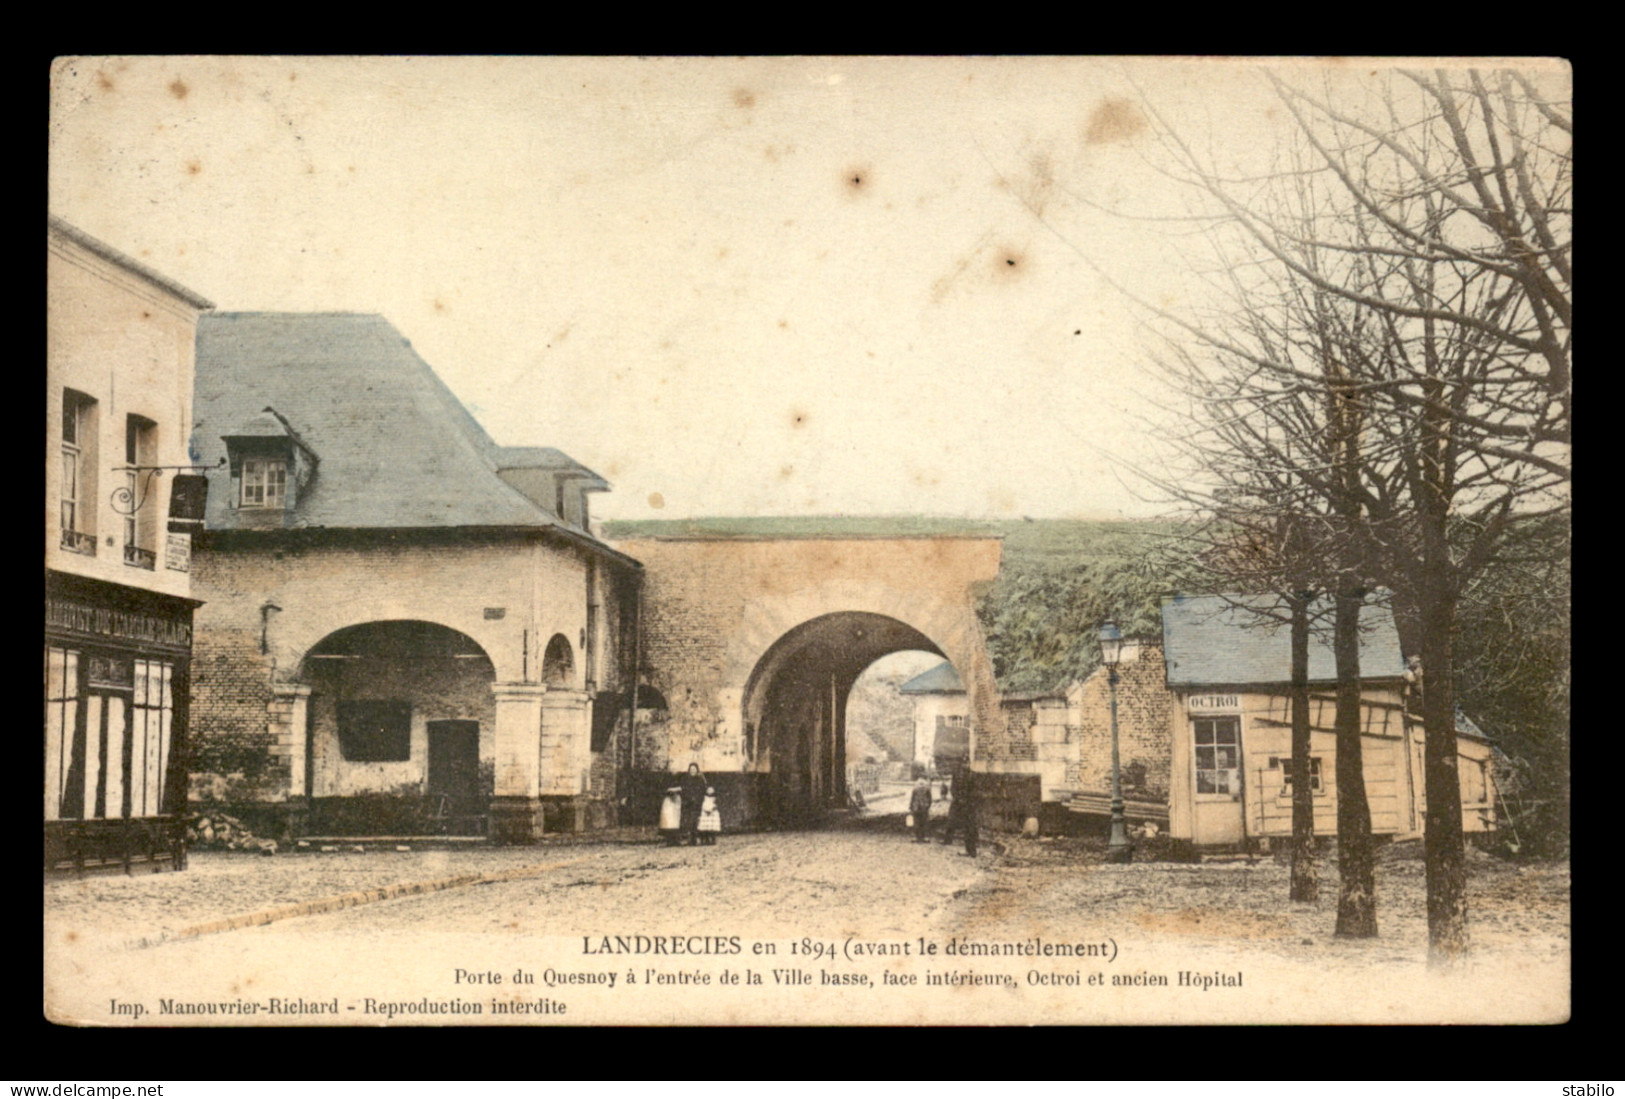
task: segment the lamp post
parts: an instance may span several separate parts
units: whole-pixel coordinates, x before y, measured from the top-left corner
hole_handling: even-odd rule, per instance
[[[1132,860],[1133,846],[1127,832],[1124,803],[1121,788],[1117,699],[1118,669],[1123,643],[1121,632],[1113,621],[1109,619],[1102,625],[1099,636],[1102,662],[1107,668],[1110,693],[1111,771],[1110,830],[1108,844],[1108,861],[1115,863],[1127,863]]]

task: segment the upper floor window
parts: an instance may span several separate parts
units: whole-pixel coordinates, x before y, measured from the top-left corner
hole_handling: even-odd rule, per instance
[[[240,505],[245,508],[283,509],[286,505],[287,462],[283,460],[255,458],[244,458],[242,465]]]
[[[61,545],[65,550],[94,555],[96,546],[94,528],[95,454],[95,401],[82,393],[64,389],[62,408],[62,474],[60,500]]]

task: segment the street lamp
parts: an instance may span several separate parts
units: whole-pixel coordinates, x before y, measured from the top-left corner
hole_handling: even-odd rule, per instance
[[[1115,623],[1109,619],[1102,624],[1099,635],[1102,662],[1107,667],[1110,692],[1111,747],[1111,778],[1110,829],[1108,844],[1108,862],[1127,863],[1132,860],[1133,846],[1128,835],[1121,787],[1117,699],[1118,667],[1121,657],[1123,642],[1122,634]]]

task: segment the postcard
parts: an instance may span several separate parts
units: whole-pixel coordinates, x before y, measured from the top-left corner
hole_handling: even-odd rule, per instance
[[[570,58],[111,56],[58,58],[51,71],[46,512],[44,1015],[75,1027],[798,1024],[1560,1023],[1569,1017],[1568,700],[1572,73],[1559,60],[957,57]]]

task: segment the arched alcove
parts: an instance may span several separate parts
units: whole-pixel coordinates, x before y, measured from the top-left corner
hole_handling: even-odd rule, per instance
[[[412,834],[438,821],[438,827],[478,834],[493,787],[495,667],[483,648],[462,632],[421,619],[358,623],[330,633],[304,654],[299,677],[308,688],[304,787],[311,799],[311,826],[317,833]]]
[[[572,683],[574,671],[574,653],[569,641],[561,634],[555,634],[549,641],[544,652],[542,668],[542,682],[550,687],[569,687]]]

